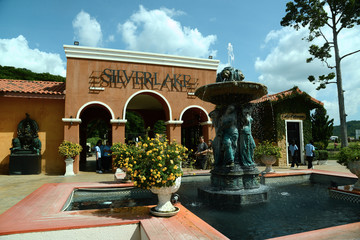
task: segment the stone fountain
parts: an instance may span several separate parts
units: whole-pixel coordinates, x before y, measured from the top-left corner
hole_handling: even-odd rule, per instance
[[[252,122],[250,101],[261,97],[267,93],[267,87],[262,84],[244,81],[244,76],[240,70],[231,67],[227,67],[217,74],[216,83],[206,85],[199,88],[195,91],[195,95],[204,101],[210,102],[216,105],[216,108],[209,114],[213,122],[215,128],[216,136],[213,141],[213,149],[215,162],[214,168],[211,172],[211,185],[207,187],[198,190],[199,195],[205,202],[212,203],[216,205],[246,205],[268,201],[267,188],[259,183],[259,172],[254,161],[254,156],[255,142],[251,133],[251,126]]]

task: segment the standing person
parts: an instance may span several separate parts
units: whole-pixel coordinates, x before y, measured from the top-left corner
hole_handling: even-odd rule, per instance
[[[205,169],[206,161],[206,152],[205,150],[209,149],[208,148],[207,144],[204,141],[204,137],[202,136],[199,137],[199,142],[200,142],[195,153],[195,154],[197,158],[198,164],[200,164],[200,168],[203,169]]]
[[[313,162],[314,157],[315,147],[313,146],[313,142],[311,139],[310,141],[305,147],[306,158],[308,162],[308,169],[313,169],[312,160]]]
[[[111,145],[109,141],[106,141],[106,145],[103,148],[102,162],[105,172],[110,172],[111,170],[112,165],[111,152]]]
[[[102,141],[100,140],[99,139],[95,147],[96,161],[96,173],[101,173],[99,174],[103,173],[102,170],[102,163],[101,156],[102,158],[101,151]]]
[[[213,148],[212,144],[212,140],[209,140],[208,145],[208,149],[204,151],[206,151],[206,162],[205,169],[212,169],[212,165],[213,167],[215,160],[214,162]]]
[[[289,150],[292,164],[291,165],[292,170],[295,166],[296,164],[297,168],[299,167],[298,158],[298,153],[297,155],[298,148],[296,144],[295,145],[295,140],[292,140],[289,147]]]

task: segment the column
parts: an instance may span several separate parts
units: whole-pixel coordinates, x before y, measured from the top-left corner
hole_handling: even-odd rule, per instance
[[[179,143],[181,143],[181,125],[183,122],[184,121],[171,120],[167,122],[166,121],[167,135],[167,139],[169,139],[169,141],[173,141],[174,139]]]
[[[208,143],[209,139],[212,139],[212,141],[215,137],[215,132],[212,126],[212,122],[210,121],[206,121],[208,122],[201,122],[200,124],[202,127],[202,134],[204,137],[205,142]]]
[[[64,123],[64,140],[70,141],[74,143],[79,143],[79,126],[81,122],[81,119],[71,118],[63,118],[62,120]],[[79,171],[79,156],[76,156],[74,159],[73,168],[75,174],[77,174]],[[64,172],[66,167],[64,161]]]
[[[127,121],[126,119],[111,119],[110,122],[112,125],[112,143],[121,142],[121,143],[125,143],[125,125]]]

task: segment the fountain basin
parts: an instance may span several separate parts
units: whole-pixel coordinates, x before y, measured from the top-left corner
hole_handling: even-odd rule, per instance
[[[183,188],[179,190],[180,200],[183,205],[198,216],[231,239],[266,239],[283,236],[285,239],[318,239],[325,236],[324,239],[332,239],[335,233],[330,227],[358,221],[359,211],[360,209],[358,204],[346,202],[342,200],[333,199],[329,195],[327,185],[323,185],[310,180],[298,179],[296,175],[290,175],[284,174],[287,179],[280,183],[275,183],[268,186],[268,201],[262,204],[250,205],[256,198],[250,199],[248,204],[239,205],[234,199],[242,197],[234,196],[233,205],[223,206],[218,204],[225,200],[220,196],[222,195],[200,198],[198,188],[206,189],[209,184],[209,180],[197,181],[191,182],[190,178],[187,184],[182,184]],[[303,233],[300,232],[315,230],[320,228],[324,228],[321,233],[314,237],[313,232]],[[352,233],[358,236],[358,229],[353,225]],[[284,235],[299,233],[300,236],[284,236]],[[297,178],[297,181],[287,181],[290,177]],[[213,202],[212,207],[205,203],[209,200]],[[226,191],[227,196],[236,192]],[[340,239],[347,239],[342,234]],[[306,176],[310,178],[309,173],[305,173]],[[310,177],[316,180],[317,176]],[[343,230],[338,230],[337,235]],[[255,189],[251,192],[256,192]],[[245,198],[244,201],[249,200]]]
[[[227,82],[220,82],[214,83],[199,87],[195,92],[195,95],[202,100],[208,102],[218,105],[227,105],[236,103],[237,104],[243,104],[253,100],[261,97],[267,94],[267,87],[264,85],[259,83],[240,81],[231,81]]]
[[[198,188],[198,195],[201,200],[206,204],[211,205],[216,205],[217,207],[236,206],[243,206],[264,203],[268,201],[268,187],[264,185],[260,185],[260,187],[255,189],[243,189],[234,191],[213,189],[215,188],[207,186],[209,187]]]
[[[74,190],[63,207],[61,211],[73,211],[93,209],[118,208],[131,207],[154,205],[157,203],[157,197],[152,193],[148,190],[144,190],[136,187],[123,187],[119,188],[78,188]]]

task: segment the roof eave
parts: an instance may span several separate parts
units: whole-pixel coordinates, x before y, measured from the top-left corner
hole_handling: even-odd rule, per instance
[[[65,94],[47,94],[31,93],[13,92],[1,92],[0,90],[0,96],[5,97],[25,98],[29,98],[46,99],[57,99],[64,100],[65,98]]]

